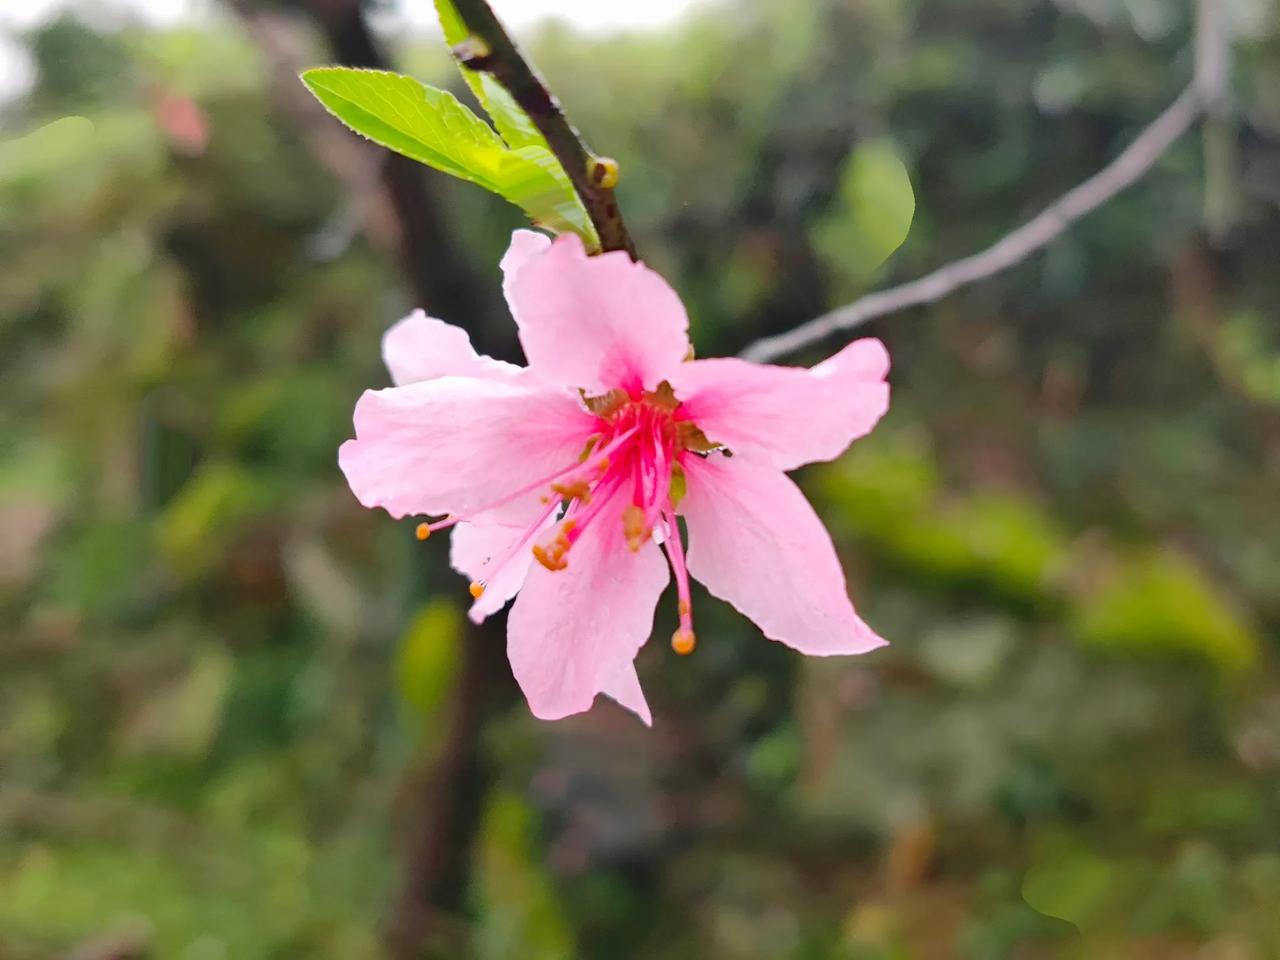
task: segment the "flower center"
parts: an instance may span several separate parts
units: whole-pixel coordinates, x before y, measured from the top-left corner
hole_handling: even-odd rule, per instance
[[[665,380],[656,390],[636,397],[621,389],[583,400],[588,410],[596,416],[598,428],[577,463],[508,496],[503,503],[542,489],[544,509],[505,556],[494,558],[487,570],[489,581],[524,549],[531,549],[535,559],[551,572],[568,568],[573,547],[618,495],[629,499],[621,514],[623,540],[631,551],[638,551],[658,533],[675,575],[680,625],[671,640],[676,653],[689,654],[695,647],[689,582],[676,512],[685,484],[681,461],[687,452],[704,453],[716,448],[692,422],[678,418],[679,402]],[[416,531],[420,540],[467,517],[450,517],[436,522],[419,524]],[[472,596],[481,597],[486,580],[471,584]],[[485,511],[503,504],[491,504]]]

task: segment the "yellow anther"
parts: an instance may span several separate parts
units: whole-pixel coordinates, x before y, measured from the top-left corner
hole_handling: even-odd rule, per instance
[[[646,526],[644,512],[638,505],[630,504],[623,510],[622,517],[625,538],[631,551],[636,552],[651,538],[652,530]]]
[[[426,541],[430,536],[432,531],[430,526],[427,522],[422,522],[417,525],[415,532],[416,538],[420,541]]]
[[[565,557],[572,545],[569,535],[576,526],[576,521],[570,518],[563,521],[548,543],[544,544],[534,544],[531,550],[532,554],[547,570],[554,571],[563,570],[568,566]]]
[[[470,583],[469,588],[470,595],[475,599],[479,599],[485,592],[485,584],[479,581],[474,581]]]
[[[578,499],[584,504],[590,503],[590,488],[585,480],[576,480],[578,481],[553,483],[551,489],[565,499]]]
[[[696,645],[696,638],[692,630],[679,629],[673,634],[671,642],[672,648],[678,655],[686,656],[692,653]]]

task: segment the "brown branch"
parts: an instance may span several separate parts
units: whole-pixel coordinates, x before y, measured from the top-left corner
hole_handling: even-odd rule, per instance
[[[957,290],[995,275],[1019,263],[1059,238],[1075,223],[1126,189],[1147,173],[1176,141],[1192,127],[1203,112],[1201,95],[1193,83],[1118,156],[1102,170],[1068,192],[1041,213],[979,253],[951,263],[913,282],[870,294],[784,333],[758,340],[739,355],[758,362],[768,362],[813,345],[836,333],[852,331],[873,319],[910,308],[934,303]]]
[[[485,0],[454,0],[455,7],[471,34],[468,40],[455,46],[453,51],[464,67],[489,73],[506,89],[534,123],[568,176],[598,234],[603,251],[624,250],[635,260],[636,252],[619,210],[610,181],[616,177],[616,164],[593,154],[583,142],[579,133],[569,122],[556,99],[520,52]]]

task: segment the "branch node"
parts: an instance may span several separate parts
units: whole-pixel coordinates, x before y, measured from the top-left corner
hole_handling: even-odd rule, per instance
[[[616,161],[608,157],[591,157],[588,162],[588,173],[594,183],[605,189],[613,189],[617,185],[619,177],[619,167]]]
[[[454,0],[454,4],[470,35],[467,41],[454,47],[454,53],[464,66],[489,73],[528,115],[568,177],[589,218],[599,240],[600,252],[624,249],[634,260],[637,253],[610,190],[617,177],[617,165],[612,161],[594,156],[565,116],[555,98],[520,52],[495,15],[487,0]]]
[[[492,56],[492,50],[489,44],[481,37],[470,34],[467,38],[452,46],[451,50],[453,54],[462,65],[473,70],[487,70],[486,60]]]

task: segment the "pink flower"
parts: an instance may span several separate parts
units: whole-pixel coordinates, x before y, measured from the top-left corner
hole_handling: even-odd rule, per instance
[[[754,620],[766,635],[809,655],[860,654],[885,644],[855,613],[831,539],[812,508],[785,472],[808,462],[831,460],[872,428],[888,407],[887,352],[877,339],[859,340],[811,369],[758,365],[731,358],[688,361],[687,317],[679,298],[660,276],[620,252],[587,257],[579,238],[517,231],[501,264],[506,295],[530,366],[524,368],[477,355],[463,330],[416,312],[387,331],[382,350],[396,387],[364,392],[354,411],[356,438],[341,445],[338,463],[364,506],[385,508],[393,517],[446,515],[418,528],[420,537],[453,526],[451,564],[473,580],[471,618],[478,623],[516,597],[508,624],[508,655],[534,715],[551,720],[587,710],[601,692],[652,722],[632,661],[651,633],[656,603],[674,573],[680,621],[672,645],[683,654],[694,648],[689,576]],[[683,517],[690,547],[683,549],[677,517]]]

